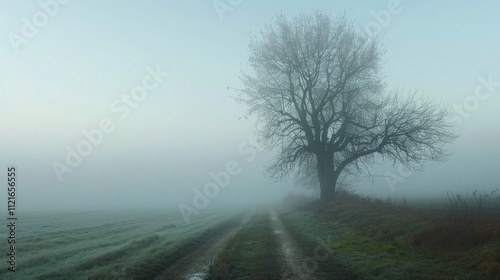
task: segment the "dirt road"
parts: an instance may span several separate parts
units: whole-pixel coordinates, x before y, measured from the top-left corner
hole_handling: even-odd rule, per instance
[[[210,239],[205,242],[195,250],[183,256],[173,265],[163,271],[155,280],[166,279],[199,280],[207,278],[211,262],[223,251],[227,244],[250,220],[255,212],[244,216],[238,224],[226,230],[222,233]],[[275,249],[279,256],[279,260],[276,260],[276,264],[279,265],[282,272],[281,279],[296,280],[319,280],[310,269],[307,268],[307,256],[300,248],[296,241],[291,237],[276,211],[271,209],[268,216],[272,231],[270,234],[276,237],[278,246]]]
[[[227,242],[233,238],[236,233],[248,223],[254,213],[254,211],[244,216],[241,220],[241,222],[234,226],[225,230],[220,234],[208,240],[194,251],[190,252],[182,257],[173,265],[164,270],[161,274],[156,277],[155,280],[172,280],[176,279],[183,280],[198,280],[205,279],[209,270],[209,267],[212,261],[224,248]]]
[[[306,261],[307,257],[302,251],[295,240],[289,234],[279,216],[274,209],[270,209],[270,218],[273,232],[279,240],[280,248],[278,248],[280,251],[283,274],[282,275],[282,280],[317,280],[317,278],[308,270]]]

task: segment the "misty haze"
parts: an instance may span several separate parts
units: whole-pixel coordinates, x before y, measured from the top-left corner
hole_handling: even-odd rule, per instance
[[[0,2],[0,30],[4,37],[0,55],[1,184],[0,201],[0,279],[367,279],[500,279],[500,68],[499,3],[494,0],[428,3],[402,0],[355,1],[276,1],[260,2],[240,0],[180,1],[109,1],[30,0]]]

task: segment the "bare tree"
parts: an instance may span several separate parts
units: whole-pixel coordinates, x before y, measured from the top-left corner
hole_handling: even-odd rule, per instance
[[[376,38],[357,29],[343,16],[334,20],[319,11],[311,15],[301,15],[290,20],[281,15],[258,36],[253,36],[250,45],[250,64],[253,70],[251,74],[243,74],[242,80],[245,86],[238,98],[249,107],[248,114],[257,116],[260,140],[268,148],[277,151],[277,157],[268,170],[276,178],[285,178],[293,171],[309,171],[313,168],[319,181],[322,201],[334,197],[338,179],[347,174],[353,174],[374,163],[376,155],[399,162],[412,169],[419,168],[424,160],[445,160],[447,155],[442,145],[453,141],[456,137],[451,131],[452,126],[449,111],[414,94],[403,97],[401,92],[387,93],[381,72],[381,60],[385,50]]]

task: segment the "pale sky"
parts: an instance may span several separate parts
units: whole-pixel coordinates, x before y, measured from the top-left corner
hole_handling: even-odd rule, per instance
[[[231,184],[210,202],[271,201],[283,195],[292,183],[270,184],[260,171],[267,158],[261,151],[250,162],[237,148],[253,134],[253,120],[240,119],[245,110],[233,100],[234,92],[226,87],[242,88],[239,78],[242,69],[247,69],[249,34],[256,34],[280,12],[289,16],[318,9],[336,16],[343,13],[359,27],[378,26],[387,50],[383,69],[389,89],[400,88],[415,90],[448,106],[470,102],[458,130],[462,136],[449,148],[455,152],[447,163],[426,163],[425,172],[410,175],[391,189],[382,177],[376,178],[374,186],[367,182],[355,183],[359,191],[396,195],[445,195],[445,191],[500,187],[500,84],[491,83],[487,96],[480,100],[474,94],[482,78],[500,82],[500,2],[496,1],[314,1],[210,1],[58,1],[14,1],[0,0],[0,33],[3,37],[0,53],[0,126],[3,132],[0,143],[2,169],[13,163],[19,167],[19,200],[26,209],[129,207],[174,205],[191,202],[194,188],[201,188],[212,180],[208,173],[222,171],[230,160],[241,163],[242,173],[231,178]],[[103,119],[111,120],[114,130],[103,138],[71,173],[63,173],[61,183],[53,169],[53,162],[65,163],[67,154],[66,146],[75,149],[85,137],[81,131],[97,129]],[[169,74],[122,120],[112,105],[124,105],[121,95],[127,95],[149,75],[148,68]],[[396,171],[385,166],[374,170],[378,175]],[[5,172],[1,172],[0,180],[5,181]],[[0,199],[7,199],[2,191]],[[227,10],[216,10],[225,6]]]

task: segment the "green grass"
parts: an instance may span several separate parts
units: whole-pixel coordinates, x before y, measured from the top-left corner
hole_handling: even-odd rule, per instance
[[[195,237],[175,245],[174,249],[165,250],[158,249],[160,250],[153,249],[146,257],[135,263],[129,269],[125,270],[125,275],[129,276],[132,279],[151,279],[162,271],[168,266],[172,264],[179,259],[180,256],[197,248],[207,240],[211,239],[227,228],[232,226],[235,222],[239,222],[239,219],[235,220],[232,219],[216,225],[204,232],[199,232]]]
[[[211,267],[208,279],[216,279],[220,280],[229,279],[233,280],[252,279],[281,279],[281,270],[279,261],[278,242],[272,231],[269,218],[267,213],[261,213],[255,215],[243,229],[236,234],[234,238],[230,240],[226,248]]]
[[[475,224],[461,225],[456,221],[452,221],[447,216],[428,214],[344,193],[340,193],[334,202],[329,205],[312,204],[291,212],[284,216],[284,222],[292,235],[308,252],[317,245],[316,238],[330,236],[332,240],[331,246],[334,253],[324,262],[320,263],[319,271],[325,273],[337,268],[343,271],[350,271],[358,279],[500,279],[500,244],[498,238],[500,221],[492,219],[482,219]],[[350,279],[346,274],[345,279]]]
[[[184,224],[181,215],[176,212],[146,211],[61,213],[29,213],[19,216],[16,246],[17,250],[17,271],[9,274],[5,261],[0,262],[0,279],[148,279],[160,272],[169,264],[211,236],[218,233],[223,227],[232,222],[232,215],[218,211],[204,211],[188,225]],[[7,252],[6,242],[1,242],[0,247],[1,252]],[[6,236],[0,236],[1,239],[6,240]]]

